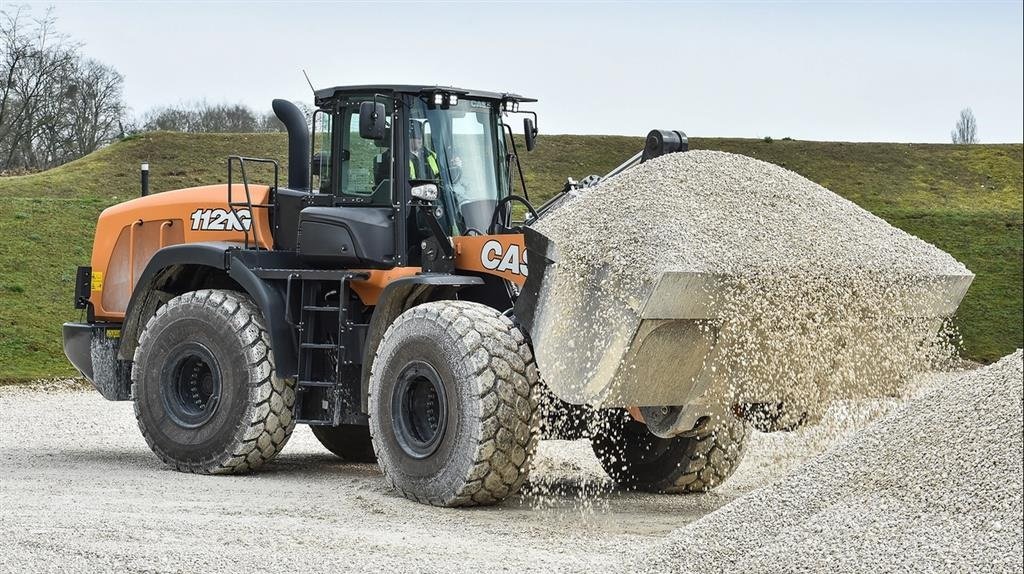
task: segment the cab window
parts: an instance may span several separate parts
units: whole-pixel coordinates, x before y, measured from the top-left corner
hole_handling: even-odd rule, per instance
[[[390,156],[391,136],[391,125],[390,108],[386,120],[385,137],[379,141],[364,139],[359,135],[359,104],[366,99],[346,100],[340,108],[336,118],[339,123],[335,138],[339,152],[339,165],[337,166],[339,183],[336,195],[345,203],[373,205],[390,205],[392,201]]]

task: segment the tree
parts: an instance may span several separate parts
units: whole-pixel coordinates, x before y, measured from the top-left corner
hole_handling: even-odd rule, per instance
[[[92,59],[81,62],[74,76],[72,89],[74,96],[68,99],[69,106],[67,118],[72,129],[70,136],[74,145],[73,154],[80,156],[93,152],[105,143],[121,136],[121,122],[127,111],[122,92],[123,78],[116,70]]]
[[[954,129],[951,133],[952,144],[972,144],[977,143],[977,128],[976,121],[971,108],[965,108],[961,110],[959,118]]]
[[[272,112],[260,113],[243,104],[211,104],[201,101],[185,104],[156,108],[147,113],[141,123],[144,130],[151,131],[161,131],[235,133],[257,133],[285,131],[285,127]],[[300,102],[299,106],[305,113],[308,123],[312,113],[312,107]]]
[[[123,77],[112,68],[81,56],[77,45],[55,30],[55,19],[49,10],[40,18],[32,18],[28,8],[17,8],[9,11],[0,11],[0,169],[45,169],[90,153],[120,135],[120,123],[127,110],[122,95]]]

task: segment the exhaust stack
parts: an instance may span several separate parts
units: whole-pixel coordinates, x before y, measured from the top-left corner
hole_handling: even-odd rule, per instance
[[[290,101],[282,99],[274,99],[272,103],[272,109],[279,120],[285,125],[288,135],[288,187],[297,190],[304,190],[309,188],[310,139],[305,118],[300,109]]]

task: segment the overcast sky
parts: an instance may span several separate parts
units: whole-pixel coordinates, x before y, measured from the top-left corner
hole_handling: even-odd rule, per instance
[[[1024,15],[1021,2],[909,3],[765,3],[463,3],[105,2],[37,2],[33,12],[54,4],[59,28],[84,44],[83,52],[117,68],[124,75],[127,100],[136,112],[185,101],[240,102],[265,110],[273,97],[312,100],[301,70],[306,69],[316,86],[381,82],[443,84],[497,91],[512,91],[537,98],[541,132],[642,135],[652,128],[681,129],[694,136],[786,137],[821,140],[946,142],[961,107],[973,107],[982,142],[1021,142],[1024,138]]]

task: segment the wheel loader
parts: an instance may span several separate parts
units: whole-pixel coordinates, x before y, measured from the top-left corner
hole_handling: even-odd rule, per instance
[[[148,194],[106,209],[98,219],[90,265],[78,268],[75,301],[87,320],[63,325],[65,355],[107,400],[132,400],[139,428],[156,456],[179,471],[213,474],[251,472],[280,453],[296,424],[307,424],[325,448],[349,462],[377,462],[391,486],[410,499],[438,506],[493,505],[517,491],[525,481],[538,439],[589,437],[605,470],[623,486],[659,492],[702,491],[721,483],[739,463],[746,425],[730,414],[712,419],[693,366],[708,349],[688,349],[686,322],[699,318],[687,277],[662,280],[633,339],[612,361],[637,363],[625,392],[597,402],[572,391],[591,382],[570,379],[583,368],[557,364],[561,341],[549,335],[558,318],[545,310],[545,275],[553,272],[558,248],[530,227],[572,196],[645,160],[688,149],[685,133],[652,130],[643,150],[605,177],[573,181],[543,207],[530,204],[509,117],[523,116],[524,146],[532,151],[538,132],[536,114],[519,108],[536,100],[513,94],[424,85],[363,85],[316,90],[312,128],[294,103],[275,99],[272,107],[288,132],[287,183],[280,185],[278,160],[233,156],[227,159],[227,183]],[[649,368],[651,349],[666,349],[678,348],[671,373]],[[249,181],[260,165],[267,182]]]

